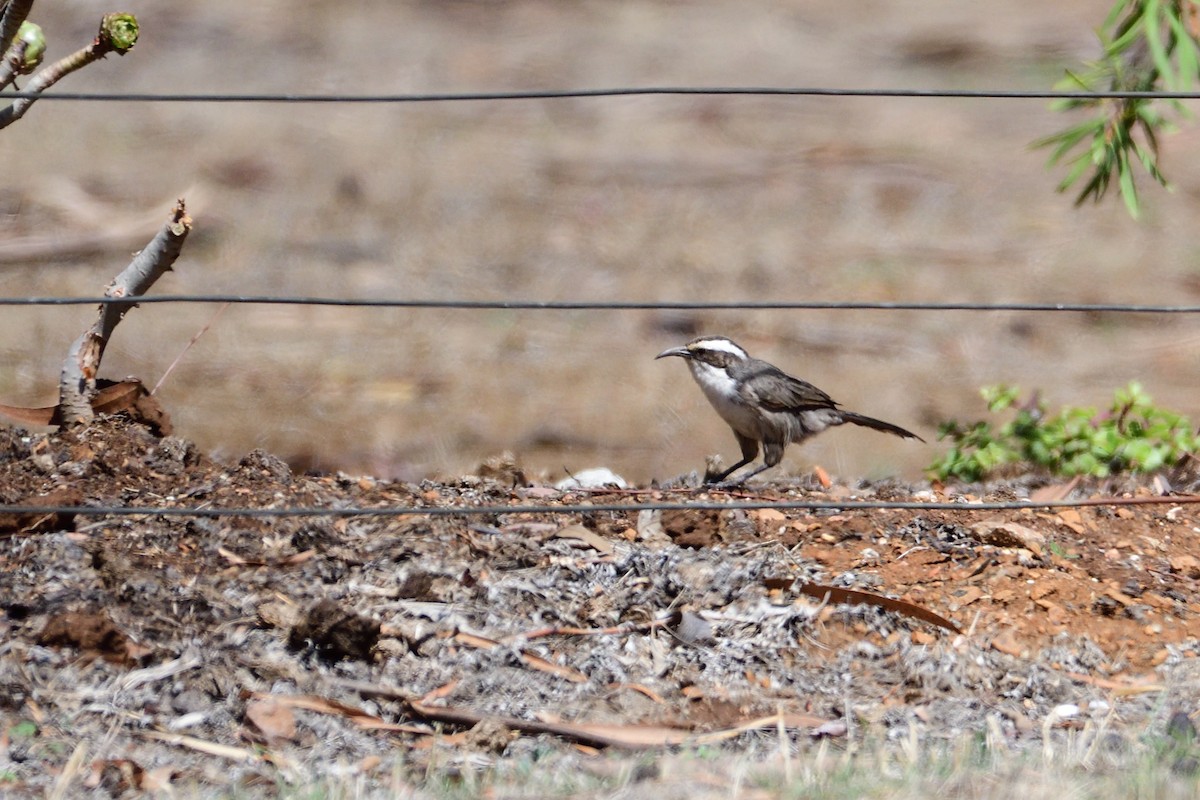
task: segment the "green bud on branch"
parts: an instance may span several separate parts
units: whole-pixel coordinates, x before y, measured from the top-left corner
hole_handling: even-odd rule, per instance
[[[128,14],[109,14],[103,18],[98,35],[90,45],[43,68],[34,74],[25,91],[36,96],[66,76],[114,52],[122,55],[135,45],[138,35],[138,26],[135,16]],[[6,108],[0,110],[0,129],[4,128],[23,116],[36,100],[35,96],[19,98]]]
[[[102,20],[97,40],[98,45],[122,55],[129,50],[133,48],[137,41],[139,30],[135,15],[123,13],[113,13],[105,16]]]
[[[27,21],[23,21],[18,31],[17,40],[24,43],[24,51],[21,68],[24,73],[29,73],[41,63],[46,49],[46,41],[42,30],[39,25]]]

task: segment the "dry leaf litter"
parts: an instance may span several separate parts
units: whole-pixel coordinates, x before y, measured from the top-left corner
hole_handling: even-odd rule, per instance
[[[802,749],[823,736],[948,739],[988,731],[1017,748],[1113,716],[1116,747],[1195,709],[1200,692],[1197,506],[1172,504],[999,512],[970,509],[972,497],[892,484],[755,486],[741,494],[780,500],[961,499],[963,510],[697,510],[432,516],[424,508],[694,500],[705,495],[684,487],[644,493],[562,490],[530,481],[511,460],[495,459],[461,480],[416,485],[337,475],[296,475],[280,460],[257,450],[233,465],[214,463],[181,438],[157,438],[136,423],[108,418],[82,430],[47,435],[0,427],[0,501],[8,504],[173,507],[413,507],[403,516],[281,518],[0,514],[0,772],[17,795],[39,796],[73,768],[79,785],[110,794],[175,786],[270,794],[282,784],[342,775],[386,781],[400,755],[407,770],[477,770],[507,759],[551,757],[589,764],[606,743],[624,751],[692,741],[754,755],[778,751],[780,728]],[[798,589],[805,585],[850,589],[900,601],[893,607],[839,604]],[[906,606],[951,620],[961,635],[904,612]],[[989,498],[1027,496],[1033,484],[996,486]],[[1120,486],[1130,498],[1153,489]]]

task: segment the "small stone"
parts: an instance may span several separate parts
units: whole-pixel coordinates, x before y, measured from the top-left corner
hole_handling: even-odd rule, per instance
[[[606,468],[601,467],[583,470],[557,482],[554,488],[560,491],[566,491],[578,489],[593,489],[612,488],[623,489],[628,488],[628,484],[623,477]]]
[[[1022,653],[1022,647],[1018,644],[1011,630],[1005,630],[994,638],[991,643],[992,648],[1004,654],[1016,657],[1020,657]]]

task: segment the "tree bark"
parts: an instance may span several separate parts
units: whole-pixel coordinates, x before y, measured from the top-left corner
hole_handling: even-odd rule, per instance
[[[96,379],[105,347],[118,323],[136,303],[130,300],[126,302],[111,302],[101,305],[97,321],[72,344],[62,368],[58,410],[54,421],[61,426],[87,423],[94,415],[91,402],[96,390]],[[154,238],[117,277],[104,292],[107,298],[134,298],[145,294],[163,273],[171,269],[192,226],[182,199],[177,202],[168,221]]]

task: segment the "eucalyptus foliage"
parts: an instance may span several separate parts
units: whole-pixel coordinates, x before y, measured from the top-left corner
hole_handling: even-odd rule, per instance
[[[1128,212],[1136,218],[1141,207],[1134,175],[1137,164],[1160,185],[1169,186],[1159,166],[1158,133],[1172,129],[1171,118],[1188,115],[1179,100],[1137,97],[1129,98],[1072,98],[1056,101],[1052,107],[1062,111],[1082,109],[1092,113],[1087,120],[1035,142],[1033,146],[1051,148],[1050,165],[1065,164],[1069,170],[1057,189],[1062,192],[1085,180],[1075,202],[1100,201],[1115,180]],[[1055,88],[1062,91],[1123,92],[1190,91],[1200,78],[1200,0],[1117,0],[1098,32],[1103,51],[1102,57],[1060,81]]]

